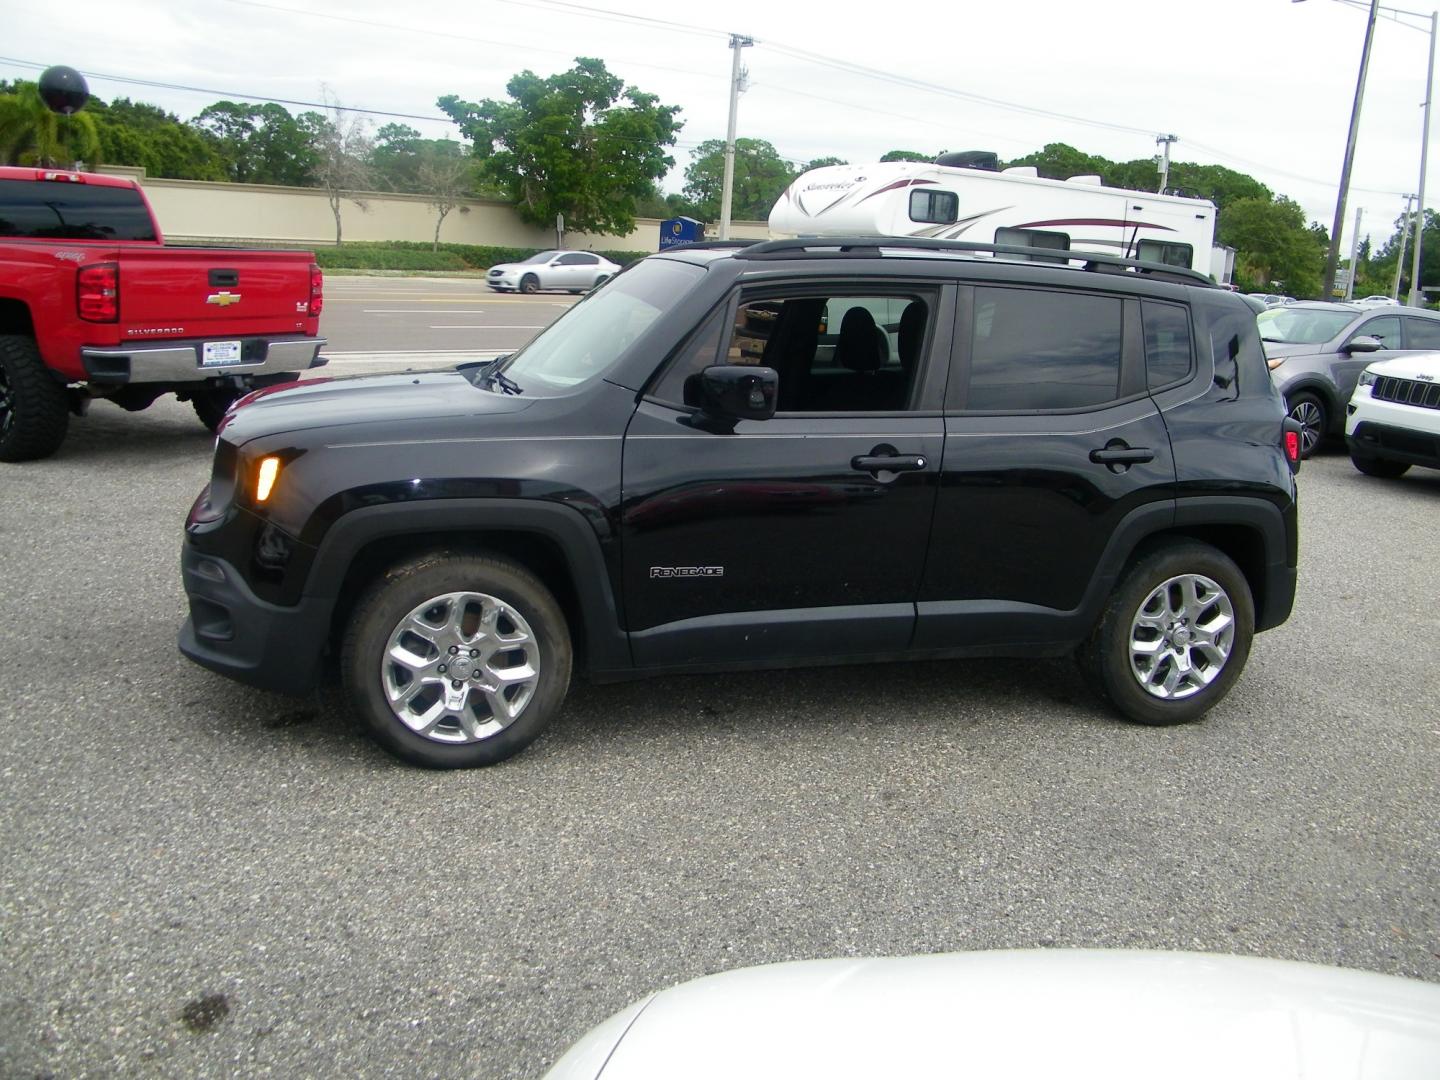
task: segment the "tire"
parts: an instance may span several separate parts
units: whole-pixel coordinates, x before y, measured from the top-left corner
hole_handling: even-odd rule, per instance
[[[192,406],[201,423],[212,433],[216,432],[227,410],[244,392],[231,389],[197,391],[191,399]]]
[[[1083,672],[1098,694],[1129,720],[1150,726],[1166,726],[1196,720],[1225,697],[1244,669],[1254,632],[1254,604],[1248,582],[1233,561],[1213,547],[1196,542],[1178,542],[1142,555],[1123,575],[1090,636],[1077,653]],[[1175,641],[1165,623],[1179,623],[1187,635]],[[1215,637],[1208,650],[1203,647],[1211,633]],[[1223,616],[1229,616],[1224,628],[1217,626]],[[1175,618],[1177,602],[1183,608]],[[1188,673],[1179,663],[1188,663]]]
[[[610,275],[602,275],[597,277],[594,283],[591,287],[591,291],[598,288],[609,280]]]
[[[539,292],[539,280],[533,275],[526,275],[521,281],[519,288],[520,292],[526,294],[534,294]]]
[[[1350,457],[1355,468],[1367,476],[1390,479],[1398,478],[1407,472],[1411,466],[1407,463],[1369,456],[1361,456],[1352,451]]]
[[[0,462],[15,462],[42,459],[53,454],[63,442],[68,429],[69,404],[65,388],[45,366],[35,341],[30,337],[18,335],[0,335]]]
[[[379,744],[404,761],[438,770],[493,765],[518,753],[538,737],[561,706],[571,678],[572,650],[567,623],[551,592],[525,568],[500,558],[439,552],[390,569],[367,589],[352,614],[341,650],[341,680],[351,704]]]
[[[1320,397],[1310,391],[1299,391],[1287,399],[1287,413],[1302,426],[1300,453],[1301,459],[1310,459],[1328,435],[1329,411]]]

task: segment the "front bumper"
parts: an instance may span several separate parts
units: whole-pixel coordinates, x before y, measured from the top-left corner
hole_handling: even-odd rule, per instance
[[[134,383],[187,383],[229,376],[252,376],[301,371],[325,365],[326,360],[318,355],[326,340],[316,336],[242,337],[240,362],[209,365],[202,364],[203,346],[209,338],[82,348],[81,355],[87,380],[96,384],[119,385]]]
[[[272,604],[257,597],[230,563],[199,551],[187,540],[182,549],[182,577],[191,612],[179,632],[179,650],[188,658],[213,671],[261,689],[288,694],[306,694],[319,686],[322,661],[334,600],[305,596],[294,608]]]
[[[1351,455],[1362,458],[1373,458],[1440,469],[1440,434],[1408,427],[1401,427],[1368,421],[1361,421],[1352,425],[1346,439]]]

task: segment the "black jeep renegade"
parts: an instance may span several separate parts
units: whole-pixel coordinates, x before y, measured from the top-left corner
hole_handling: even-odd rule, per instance
[[[574,667],[596,680],[718,669],[948,657],[1077,654],[1092,685],[1125,716],[1149,725],[1190,721],[1219,702],[1240,675],[1255,634],[1287,619],[1296,587],[1295,436],[1265,364],[1251,308],[1196,273],[1100,256],[875,238],[696,246],[646,258],[603,285],[515,355],[442,373],[321,380],[254,394],[228,415],[218,437],[212,478],[189,515],[182,567],[191,610],[179,646],[193,660],[251,685],[307,693],[334,672],[381,744],[410,761],[445,768],[492,764],[526,747],[561,707]]]

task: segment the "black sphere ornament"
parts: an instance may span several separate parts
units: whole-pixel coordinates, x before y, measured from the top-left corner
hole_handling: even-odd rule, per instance
[[[84,78],[79,72],[69,66],[57,65],[47,69],[40,75],[38,83],[41,98],[51,111],[64,115],[72,114],[83,108],[89,97],[88,87]]]

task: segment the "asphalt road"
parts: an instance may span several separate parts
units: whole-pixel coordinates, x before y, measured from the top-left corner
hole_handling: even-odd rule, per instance
[[[562,292],[527,295],[494,293],[479,279],[423,279],[328,275],[325,282],[326,302],[321,325],[332,370],[351,372],[387,368],[399,362],[417,369],[451,364],[472,357],[486,357],[515,350],[567,310],[579,298]]]
[[[400,766],[358,733],[332,699],[287,700],[242,688],[181,659],[174,643],[185,605],[176,564],[182,519],[206,472],[210,441],[186,408],[168,400],[137,416],[99,404],[52,461],[0,468],[0,794],[0,1076],[536,1076],[588,1027],[645,993],[705,973],[791,958],[1046,946],[1112,946],[1207,950],[1308,960],[1440,981],[1440,666],[1437,661],[1440,473],[1420,471],[1396,483],[1363,477],[1335,453],[1308,463],[1302,475],[1303,567],[1298,608],[1289,624],[1259,638],[1239,687],[1204,723],[1161,731],[1123,724],[1095,706],[1066,661],[960,662],[681,678],[576,690],[553,729],[518,759],[491,770],[441,775]]]

